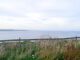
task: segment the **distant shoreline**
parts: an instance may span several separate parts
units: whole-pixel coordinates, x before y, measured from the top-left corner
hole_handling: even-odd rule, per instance
[[[21,30],[9,29],[0,29],[0,31],[29,31],[27,30]]]
[[[17,41],[15,42],[20,41],[30,41],[35,40],[33,41],[44,40],[80,40],[80,37],[70,37],[66,38],[42,38],[30,39],[20,39],[22,38],[16,39],[12,39],[6,40],[8,39],[4,40],[0,40],[0,42],[12,42]]]

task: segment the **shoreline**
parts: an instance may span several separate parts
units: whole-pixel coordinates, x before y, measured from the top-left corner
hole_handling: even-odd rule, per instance
[[[41,40],[80,40],[80,37],[69,37],[67,38],[41,38],[29,39],[24,39],[18,38],[20,39],[12,39],[0,40],[0,42],[13,42],[16,41],[14,42],[20,41],[18,42],[23,41],[31,41],[36,40],[34,41]]]

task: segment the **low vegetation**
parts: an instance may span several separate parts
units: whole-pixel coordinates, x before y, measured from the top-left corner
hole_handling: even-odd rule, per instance
[[[5,43],[0,43],[0,60],[80,60],[80,41],[78,40],[52,40],[54,41],[50,40],[40,40],[42,41],[37,41],[33,42],[29,41],[23,42],[19,42]]]

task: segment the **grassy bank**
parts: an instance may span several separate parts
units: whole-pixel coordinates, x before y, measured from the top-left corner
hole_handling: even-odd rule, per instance
[[[78,39],[77,41],[73,40],[67,40],[69,41],[65,40],[52,40],[54,41],[50,40],[52,41],[48,40],[46,41],[44,40],[40,40],[42,41],[29,42],[31,41],[23,42],[18,42],[14,43],[16,42],[8,43],[4,43],[0,44],[0,60],[80,60],[80,42]]]

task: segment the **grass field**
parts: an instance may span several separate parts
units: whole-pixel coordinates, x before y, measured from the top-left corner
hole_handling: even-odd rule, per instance
[[[5,43],[1,43],[0,46],[0,60],[80,60],[80,41],[78,40],[43,40],[39,41],[32,42],[28,41],[24,42],[19,42]]]

